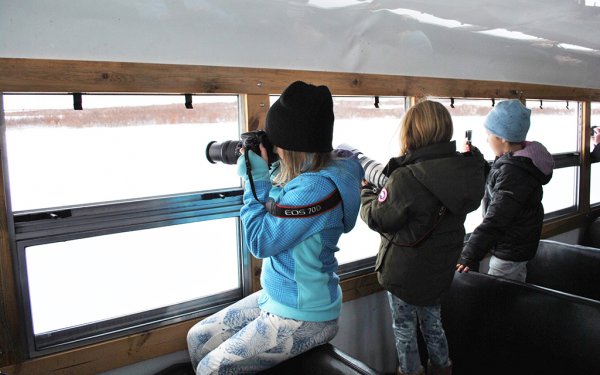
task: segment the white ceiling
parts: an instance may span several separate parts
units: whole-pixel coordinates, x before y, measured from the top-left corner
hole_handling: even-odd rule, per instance
[[[600,7],[586,6],[584,0],[444,0],[363,0],[260,0],[246,1],[224,0],[55,0],[51,2],[36,0],[0,0],[0,57],[15,57],[126,61],[297,69],[514,81],[600,88]]]

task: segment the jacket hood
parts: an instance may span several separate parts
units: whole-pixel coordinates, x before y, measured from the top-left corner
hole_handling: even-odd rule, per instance
[[[552,177],[554,166],[554,161],[552,155],[541,143],[533,141],[535,142],[524,142],[524,148],[513,153],[505,154],[495,162],[500,164],[505,163],[514,165],[526,170],[540,181],[544,185],[548,183]]]
[[[334,156],[332,161],[328,167],[320,171],[321,174],[331,179],[334,183],[339,191],[342,198],[344,220],[344,232],[347,233],[355,226],[360,207],[360,183],[364,176],[364,171],[358,159],[357,155],[333,150]]]
[[[397,166],[406,166],[417,180],[427,188],[451,212],[455,214],[466,214],[478,208],[484,195],[485,175],[485,166],[486,162],[478,151],[463,153],[456,152],[456,143],[452,141],[447,143],[434,144],[409,153],[403,157],[393,159]]]
[[[525,142],[524,148],[514,153],[515,156],[519,156],[526,157],[532,160],[533,164],[545,175],[550,175],[553,173],[554,165],[554,161],[552,156],[548,150],[541,143],[533,141],[534,142]]]

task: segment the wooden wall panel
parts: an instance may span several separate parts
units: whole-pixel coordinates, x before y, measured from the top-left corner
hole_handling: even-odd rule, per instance
[[[139,93],[205,93],[228,94],[234,93],[263,94],[281,93],[292,81],[301,80],[316,84],[327,84],[334,95],[426,96],[501,98],[525,98],[587,100],[600,100],[600,89],[592,89],[508,82],[422,77],[399,76],[272,69],[163,64],[86,61],[30,59],[0,58],[0,92],[66,92],[99,93],[116,92]]]
[[[11,240],[11,221],[8,216],[9,210],[9,199],[7,193],[8,189],[5,183],[7,174],[4,169],[6,156],[5,147],[4,132],[5,126],[3,117],[0,117],[0,147],[2,148],[0,154],[0,368],[4,365],[17,362],[23,358],[25,343],[21,327],[23,326],[18,309],[18,303],[17,294],[19,289],[15,283],[16,281],[13,267],[14,261]],[[0,97],[0,110],[2,110],[2,100]]]
[[[166,327],[97,344],[25,361],[11,366],[0,367],[8,375],[91,375],[156,357],[187,349],[186,335],[189,330],[199,319],[195,319]]]

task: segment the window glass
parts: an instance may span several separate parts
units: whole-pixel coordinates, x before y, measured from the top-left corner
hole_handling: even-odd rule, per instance
[[[33,330],[36,335],[79,325],[102,321],[188,301],[234,289],[240,288],[237,229],[237,218],[226,218],[87,238],[26,247],[25,252]],[[214,233],[231,233],[226,236],[215,236]]]
[[[590,204],[593,205],[600,203],[600,163],[595,163],[591,165],[591,176],[590,199]]]
[[[531,110],[531,126],[527,136],[527,140],[540,142],[553,154],[571,152],[577,152],[579,142],[578,133],[578,102],[558,101],[551,101],[527,100],[526,104]]]
[[[346,144],[358,149],[366,156],[384,165],[388,162],[390,158],[398,156],[399,152],[399,129],[400,121],[405,111],[405,97],[379,97],[379,108],[374,107],[374,97],[334,97],[335,124],[334,129],[333,144],[334,148],[341,144]],[[377,255],[380,242],[380,235],[368,227],[359,216],[355,228],[350,232],[342,235],[338,243],[340,250],[336,255],[340,265]]]
[[[543,186],[544,195],[543,200],[544,210],[546,214],[563,209],[574,207],[576,206],[577,186],[579,167],[567,167],[565,168],[555,169],[551,180],[548,184]]]
[[[543,199],[542,201],[544,208],[545,215],[559,210],[575,207],[576,203],[575,201],[577,184],[576,183],[577,179],[578,167],[567,167],[554,170],[552,179],[548,184],[543,186]],[[483,221],[483,206],[481,205],[477,210],[468,214],[465,223],[465,227],[466,233],[470,233]]]
[[[453,124],[453,135],[452,140],[456,141],[458,151],[464,151],[464,144],[467,130],[471,131],[471,143],[480,150],[486,160],[494,160],[495,156],[492,150],[487,143],[487,133],[483,125],[486,116],[493,107],[490,99],[455,99],[453,104],[450,99],[442,98],[432,98],[431,100],[438,101],[446,106],[452,116]],[[464,224],[466,233],[471,233],[482,220],[482,206],[480,205],[478,209],[468,214]]]
[[[526,105],[531,111],[531,125],[526,139],[530,141],[539,141],[553,154],[577,151],[578,143],[578,103],[563,101],[543,101],[540,109],[540,100],[527,100]],[[493,109],[491,99],[455,99],[451,109],[451,99],[432,98],[446,105],[452,116],[454,128],[454,139],[461,142],[464,138],[466,130],[472,130],[472,143],[480,149],[486,159],[493,160],[495,156],[487,143],[487,132],[483,126],[486,115]],[[506,99],[495,99],[496,103]]]
[[[208,142],[239,139],[238,96],[194,96],[192,109],[185,109],[183,96],[127,95],[83,95],[82,102],[83,110],[73,110],[73,97],[68,95],[4,95],[4,102],[9,178],[12,208],[16,211],[181,193],[240,186],[240,181],[230,166],[212,165],[206,159],[205,152]]]
[[[541,110],[539,101],[527,101],[527,107],[532,110],[531,121],[531,126],[526,139],[543,143],[551,153],[575,152],[577,148],[578,102],[570,102],[567,109],[567,101],[543,101]],[[449,99],[432,98],[446,105],[452,116],[454,129],[453,139],[457,141],[457,148],[464,142],[465,130],[472,130],[472,144],[480,149],[486,159],[492,161],[496,157],[487,142],[487,132],[483,126],[486,116],[493,107],[490,99],[455,99],[453,104]],[[544,204],[546,213],[575,206],[576,177],[574,174],[577,168],[573,167],[555,170],[552,181],[544,187]],[[477,210],[468,214],[465,223],[465,229],[467,233],[472,232],[482,219],[482,205]],[[504,99],[496,99],[496,103]]]
[[[442,98],[432,98],[432,100],[438,101],[446,106],[452,116],[453,126],[453,135],[452,140],[456,141],[458,151],[464,151],[464,146],[465,134],[467,130],[471,130],[471,141],[473,145],[479,149],[487,160],[494,160],[495,156],[492,150],[487,143],[487,133],[483,125],[486,115],[493,109],[491,100],[487,99],[483,100],[475,99],[455,99],[453,104],[450,99]]]

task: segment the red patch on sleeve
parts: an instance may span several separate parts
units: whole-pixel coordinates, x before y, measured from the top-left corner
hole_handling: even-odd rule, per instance
[[[379,202],[383,202],[387,199],[388,195],[386,188],[383,188],[380,192],[378,196],[378,200]]]

